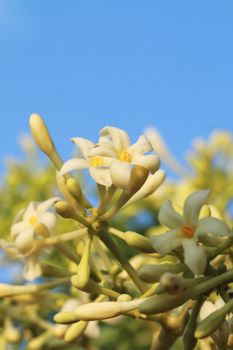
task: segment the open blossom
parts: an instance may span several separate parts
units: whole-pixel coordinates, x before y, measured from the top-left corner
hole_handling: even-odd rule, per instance
[[[63,175],[68,172],[75,170],[89,169],[89,172],[93,179],[99,184],[109,187],[112,183],[110,176],[109,168],[108,167],[112,161],[112,159],[108,157],[94,156],[90,154],[91,149],[96,145],[88,139],[80,138],[73,138],[72,140],[81,152],[82,157],[78,157],[71,159],[64,163],[60,171],[61,175]]]
[[[23,275],[26,279],[31,280],[37,277],[42,273],[38,261],[38,252],[33,252],[34,241],[53,234],[55,230],[56,222],[56,216],[47,210],[60,198],[55,197],[40,203],[38,202],[31,202],[27,208],[19,213],[16,218],[14,223],[11,228],[11,235],[14,241],[13,244],[2,239],[0,241],[0,246],[8,256],[12,259],[24,258],[25,265]]]
[[[94,157],[106,157],[113,160],[110,163],[110,175],[113,183],[117,186],[123,189],[127,189],[130,181],[131,171],[133,165],[139,165],[147,169],[150,173],[154,174],[159,169],[160,161],[158,156],[154,154],[144,154],[153,150],[152,149],[151,145],[147,139],[142,135],[138,138],[137,142],[131,145],[129,136],[127,132],[118,128],[107,126],[101,130],[100,135],[101,137],[99,143],[91,150],[90,154]]]
[[[230,235],[231,232],[227,224],[220,220],[214,217],[208,217],[199,219],[199,215],[201,208],[205,203],[209,195],[210,191],[208,190],[203,190],[192,193],[190,196],[188,196],[184,204],[183,212],[183,216],[176,212],[169,200],[164,203],[159,212],[158,218],[163,225],[172,229],[162,235],[158,235],[151,238],[151,242],[154,248],[160,253],[164,255],[181,246],[183,246],[185,263],[193,273],[200,275],[204,272],[206,265],[206,255],[203,246],[198,242],[198,238],[202,235],[210,233],[210,234],[223,236]]]

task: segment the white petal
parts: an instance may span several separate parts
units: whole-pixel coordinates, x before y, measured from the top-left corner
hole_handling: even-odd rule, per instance
[[[182,244],[182,238],[181,233],[179,230],[175,229],[173,230],[172,230],[160,235],[156,235],[152,237],[151,237],[150,241],[152,245],[155,249],[158,252],[164,255],[170,252],[174,249],[178,247]]]
[[[23,272],[23,277],[27,280],[31,281],[38,277],[40,277],[42,272],[41,269],[40,265],[37,259],[38,259],[37,255],[32,254],[26,258],[25,261],[25,266]]]
[[[86,159],[90,154],[91,149],[96,145],[91,141],[87,139],[83,138],[72,138],[71,140],[78,148],[81,152],[84,158]]]
[[[17,236],[15,239],[15,244],[20,253],[24,255],[28,254],[31,250],[33,245],[34,231],[34,229],[33,228],[29,228],[19,234]]]
[[[181,215],[175,211],[170,200],[166,200],[162,206],[159,211],[158,218],[161,224],[170,228],[179,228],[183,223],[183,219]]]
[[[110,174],[113,184],[118,187],[125,190],[127,189],[129,184],[131,175],[131,171],[132,169],[130,164],[128,163],[117,160],[114,160],[110,168]]]
[[[106,136],[110,135],[112,139],[114,145],[117,151],[120,153],[128,148],[130,144],[130,141],[129,136],[127,132],[121,129],[109,126],[107,126],[101,130],[100,133],[101,136]]]
[[[196,226],[200,211],[202,206],[205,204],[208,197],[210,193],[210,190],[202,190],[195,192],[188,196],[184,204],[184,208],[183,212],[184,220],[185,223],[195,227]]]
[[[200,313],[200,319],[202,320],[206,318],[214,312],[216,311],[216,307],[213,303],[209,301],[205,301],[201,308]]]
[[[37,213],[39,216],[44,214],[51,206],[53,206],[56,201],[60,200],[60,198],[58,197],[54,197],[52,198],[47,200],[43,202],[39,203],[36,209]]]
[[[36,209],[38,202],[34,202],[36,201],[32,202],[31,202],[27,208],[26,208],[24,213],[23,216],[23,221],[28,221],[28,219],[32,216],[37,216],[36,213]]]
[[[101,156],[105,157],[118,158],[118,154],[116,150],[115,149],[114,145],[110,142],[106,142],[104,143],[98,144],[91,150],[90,155],[91,156]]]
[[[102,167],[90,167],[89,170],[90,174],[92,177],[97,183],[107,187],[111,186],[112,182],[110,174],[110,170],[108,168]]]
[[[185,263],[194,274],[199,275],[203,274],[204,271],[206,266],[207,261],[206,260],[206,255],[204,249],[201,245],[198,245],[197,241],[193,238],[182,239],[182,244],[184,251],[184,253]]]
[[[47,228],[50,234],[53,235],[55,233],[56,225],[56,217],[53,213],[49,212],[45,212],[43,216],[42,215],[39,221],[40,224],[44,224]]]
[[[13,238],[18,234],[24,230],[30,227],[30,226],[27,222],[23,221],[19,222],[15,223],[17,224],[12,225],[11,230],[11,235]]]
[[[141,155],[136,157],[132,159],[132,163],[138,165],[140,165],[144,167],[150,171],[153,174],[159,169],[160,165],[160,160],[158,156],[150,154],[151,155]]]
[[[22,256],[19,252],[17,248],[14,244],[10,243],[3,239],[0,239],[0,247],[10,259],[17,259],[22,257]]]
[[[151,145],[148,141],[144,135],[141,135],[136,142],[128,147],[127,152],[129,152],[133,158],[134,157],[140,155],[142,155],[147,152],[152,151],[152,149]]]
[[[65,162],[62,167],[60,171],[60,174],[61,176],[71,171],[75,170],[79,170],[87,168],[89,168],[90,165],[88,161],[84,159],[80,158],[74,158]]]
[[[205,218],[199,219],[197,225],[198,225],[195,234],[197,235],[201,235],[209,233],[216,235],[222,236],[226,236],[231,234],[231,233],[230,229],[226,223],[219,219],[214,217],[207,217]]]

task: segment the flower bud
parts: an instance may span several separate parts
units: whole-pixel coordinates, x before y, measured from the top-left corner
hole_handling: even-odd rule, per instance
[[[54,317],[54,321],[58,323],[64,324],[68,324],[76,322],[80,320],[80,318],[76,315],[74,311],[64,311],[66,312],[61,312],[57,313]]]
[[[44,121],[38,114],[34,113],[30,116],[29,122],[31,130],[32,135],[35,141],[38,146],[53,162],[58,169],[60,169],[62,165],[62,162],[58,154],[52,139],[46,125]]]
[[[75,212],[74,210],[67,202],[63,201],[59,201],[55,203],[55,207],[56,213],[57,213],[61,216],[65,218],[73,218],[75,216]]]
[[[21,337],[20,333],[18,329],[14,327],[10,319],[8,318],[6,318],[4,324],[4,336],[7,341],[11,343],[17,343],[19,342]]]
[[[44,348],[43,347],[43,346],[47,340],[50,336],[51,335],[49,331],[43,333],[42,334],[28,342],[28,349],[32,350],[36,350]]]
[[[124,302],[132,300],[132,297],[128,294],[121,294],[117,299],[118,302]]]
[[[79,185],[77,181],[73,178],[68,178],[66,184],[69,192],[76,200],[80,200],[81,198],[81,190]]]
[[[130,204],[147,197],[154,193],[163,182],[166,176],[165,172],[162,170],[158,170],[155,174],[148,176],[147,180],[145,182],[142,186],[131,198],[125,205],[126,206],[130,205]]]
[[[77,275],[73,275],[71,279],[71,283],[78,289],[80,289],[88,293],[99,294],[101,294],[102,289],[103,288],[96,283],[96,282],[91,279],[89,279],[85,286],[86,287],[81,288],[79,282],[78,277]]]
[[[78,286],[78,288],[83,289],[87,284],[90,278],[91,270],[91,266],[90,268],[91,262],[91,255],[90,257],[91,249],[92,237],[88,237],[88,238],[85,245],[81,260],[78,267],[76,278],[76,286]]]
[[[172,294],[179,294],[185,291],[193,280],[187,279],[185,279],[181,277],[176,275],[169,272],[167,272],[163,274],[160,279],[160,283],[163,288],[167,293]]]
[[[219,328],[220,328],[224,321],[228,313],[232,311],[233,305],[233,300],[230,300],[230,301],[223,306],[223,307],[216,311],[212,313],[206,318],[199,323],[196,329],[195,333],[195,337],[199,339],[205,338],[213,333]]]
[[[83,305],[79,306],[73,313],[58,313],[54,318],[56,322],[63,323],[70,323],[75,322],[79,320],[91,321],[98,320],[102,320],[115,317],[119,315],[127,313],[127,312],[135,310],[143,302],[140,300],[134,300],[126,302],[96,302]]]
[[[71,342],[78,339],[81,335],[82,336],[86,329],[88,325],[88,322],[84,321],[81,320],[81,321],[75,323],[69,326],[69,327],[65,334],[64,340],[67,342]]]
[[[140,304],[138,308],[140,313],[147,314],[152,314],[161,313],[170,310],[179,306],[183,304],[189,299],[189,295],[185,295],[187,294],[185,292],[184,294],[178,295],[165,294],[155,295],[149,298],[148,298]]]
[[[138,272],[140,278],[144,281],[148,283],[154,283],[158,282],[160,278],[164,273],[169,272],[174,273],[178,273],[182,272],[186,270],[186,268],[185,264],[179,263],[181,264],[161,263],[163,264],[155,265],[145,265],[140,268]]]
[[[131,173],[129,185],[128,189],[124,192],[131,196],[139,190],[145,182],[148,177],[149,173],[149,170],[139,165],[135,165],[132,170]]]
[[[124,239],[128,245],[142,252],[147,253],[154,253],[155,251],[150,242],[149,239],[144,236],[132,231],[128,231],[124,233]]]

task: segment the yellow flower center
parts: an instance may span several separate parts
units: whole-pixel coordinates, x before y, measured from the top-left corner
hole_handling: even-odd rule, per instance
[[[104,164],[104,162],[102,158],[98,156],[93,156],[95,157],[92,157],[90,161],[91,165],[91,166],[96,167],[105,165]]]
[[[122,151],[119,157],[121,161],[128,162],[130,163],[132,159],[130,154],[126,151]]]
[[[37,218],[35,216],[31,216],[29,219],[29,223],[32,225],[35,225],[37,221]]]
[[[191,226],[187,225],[183,225],[181,229],[183,236],[187,238],[192,238],[194,235],[195,231]]]

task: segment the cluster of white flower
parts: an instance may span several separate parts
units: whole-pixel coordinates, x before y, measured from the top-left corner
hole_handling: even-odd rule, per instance
[[[203,206],[207,204],[210,193],[209,189],[194,191],[184,198],[183,214],[175,210],[170,200],[166,200],[159,208],[158,213],[159,227],[160,231],[150,237],[131,231],[124,232],[110,225],[112,217],[131,204],[146,198],[155,192],[165,179],[165,172],[160,169],[160,160],[156,150],[156,140],[159,136],[150,130],[139,137],[135,144],[131,144],[128,133],[121,129],[109,126],[104,127],[96,144],[86,139],[77,137],[72,139],[82,156],[62,162],[49,133],[41,117],[33,114],[30,120],[33,137],[42,151],[47,154],[57,169],[57,182],[62,198],[54,197],[43,202],[31,202],[26,209],[20,211],[11,227],[12,243],[1,238],[0,246],[11,259],[24,259],[25,266],[23,273],[25,279],[32,280],[41,275],[56,278],[39,286],[35,285],[17,286],[1,285],[0,295],[5,296],[34,293],[65,284],[92,295],[92,302],[83,305],[75,298],[76,294],[71,291],[69,296],[64,298],[61,312],[55,315],[54,320],[63,326],[49,326],[43,342],[53,333],[69,342],[88,332],[94,324],[97,337],[100,331],[96,323],[87,323],[93,321],[104,320],[118,316],[125,315],[166,324],[165,330],[169,330],[169,336],[162,339],[166,344],[175,340],[182,324],[183,331],[190,307],[185,307],[189,302],[193,305],[193,300],[197,298],[196,309],[187,328],[193,339],[206,337],[210,335],[220,343],[221,334],[224,333],[225,346],[230,335],[229,324],[224,321],[226,316],[233,308],[233,301],[225,298],[226,304],[221,305],[220,309],[202,320],[203,310],[211,305],[209,301],[204,304],[198,326],[198,314],[201,308],[200,296],[211,292],[225,281],[233,281],[233,269],[227,270],[226,265],[216,263],[215,258],[220,254],[230,248],[233,242],[232,229],[219,217],[211,216],[211,209],[202,214]],[[87,169],[97,185],[99,200],[98,207],[94,207],[86,196],[78,181],[68,172]],[[70,271],[48,264],[42,265],[42,253],[50,252],[51,248],[56,249],[67,258],[71,266]],[[136,256],[141,262],[138,266],[126,258],[119,248],[112,235],[124,240],[128,246],[144,254]],[[53,210],[62,217],[74,220],[77,230],[58,234],[56,227],[57,218]],[[159,139],[160,154],[167,159],[177,173],[186,173],[172,157],[162,140]],[[176,317],[165,314],[183,305],[184,309]],[[73,251],[66,247],[65,242],[73,242]],[[81,236],[83,240],[81,250],[77,247]],[[195,345],[195,340],[192,347],[185,347],[193,350]],[[225,331],[219,333],[219,326]]]
[[[137,142],[131,145],[129,136],[127,132],[118,128],[107,126],[100,131],[100,137],[98,143],[96,144],[84,138],[73,138],[72,140],[78,148],[82,155],[82,158],[75,158],[68,161],[61,167],[61,175],[62,175],[73,170],[78,170],[88,168],[91,176],[99,184],[108,187],[113,184],[118,187],[124,190],[128,188],[130,181],[132,168],[135,164],[143,167],[153,174],[159,169],[160,164],[159,157],[155,154],[144,154],[153,151],[152,146],[145,136],[141,135],[137,141]]]

